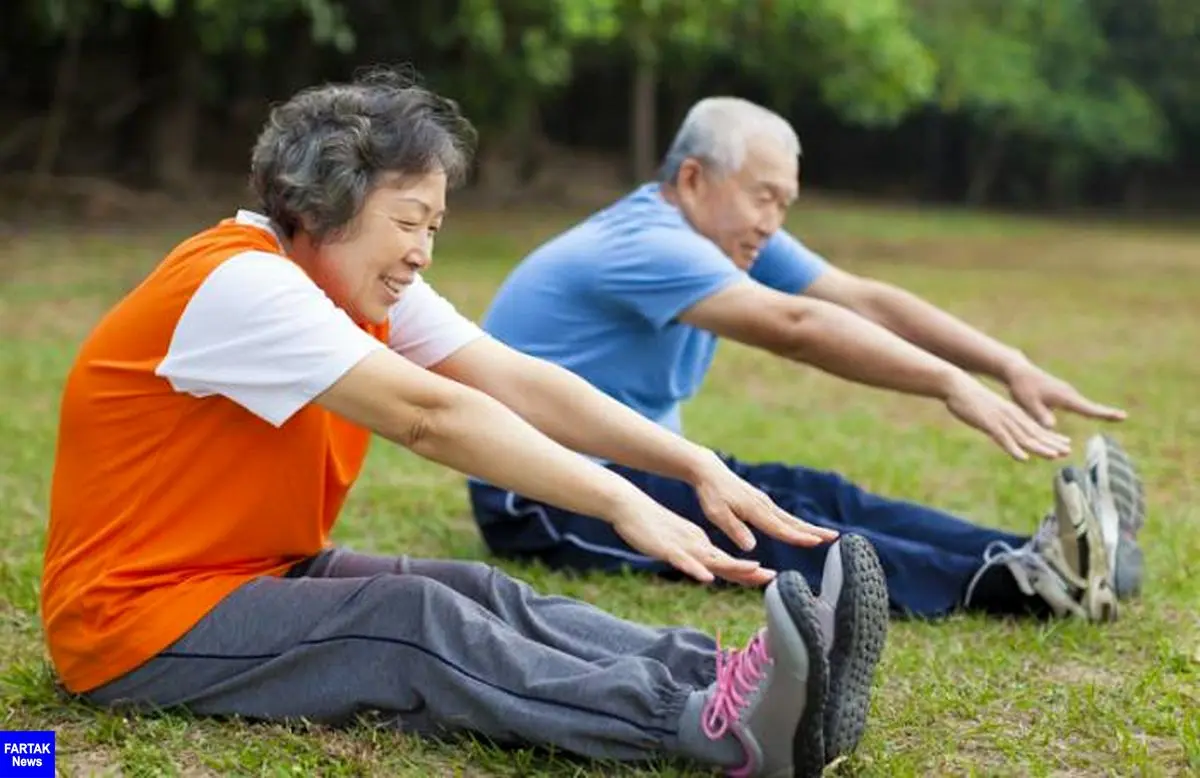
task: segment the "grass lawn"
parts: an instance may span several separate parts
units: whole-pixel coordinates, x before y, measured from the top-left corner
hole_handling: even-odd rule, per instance
[[[798,208],[794,225],[815,246],[847,267],[902,284],[1014,343],[1096,399],[1126,407],[1131,419],[1116,430],[1146,476],[1151,513],[1144,537],[1148,574],[1144,599],[1127,606],[1115,625],[1043,624],[959,617],[937,624],[893,624],[867,734],[857,755],[831,772],[862,776],[991,775],[1179,775],[1200,769],[1200,467],[1200,234],[981,217],[956,213],[816,205]],[[435,745],[364,725],[349,731],[193,721],[178,717],[128,719],[61,702],[53,693],[37,619],[38,581],[60,382],[78,342],[106,306],[137,281],[182,232],[154,231],[107,233],[29,228],[0,242],[0,514],[0,729],[56,729],[61,775],[609,775],[627,770],[472,744]],[[724,346],[706,388],[685,414],[693,438],[747,458],[790,460],[839,470],[878,491],[937,505],[997,525],[1029,531],[1050,505],[1051,462],[1013,463],[979,434],[959,426],[937,404],[856,387],[740,347]],[[338,528],[337,539],[363,550],[470,558],[484,554],[470,519],[460,477],[380,442]],[[626,617],[656,623],[689,623],[741,642],[760,624],[759,598],[752,592],[712,592],[694,585],[611,578],[566,578],[505,564],[546,590],[584,598]],[[522,251],[566,222],[564,213],[453,214],[429,279],[471,316],[480,316],[493,289]],[[1080,446],[1095,425],[1069,417],[1062,424]],[[684,775],[680,765],[659,765],[642,774]]]

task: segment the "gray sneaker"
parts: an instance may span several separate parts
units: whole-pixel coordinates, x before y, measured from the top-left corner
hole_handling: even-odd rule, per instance
[[[1086,489],[1092,510],[1100,523],[1109,555],[1109,564],[1117,597],[1121,599],[1136,597],[1141,593],[1143,576],[1143,552],[1136,538],[1145,522],[1146,509],[1143,484],[1131,458],[1111,436],[1097,434],[1088,440],[1086,451]]]
[[[1007,566],[1021,591],[1030,596],[1039,596],[1058,617],[1074,616],[1093,621],[1113,621],[1118,617],[1117,602],[1112,586],[1108,552],[1099,523],[1092,511],[1084,490],[1084,479],[1076,467],[1067,467],[1060,470],[1054,479],[1055,509],[1042,523],[1034,537],[1025,545],[1014,549],[1002,540],[990,544],[984,555],[984,563],[968,586],[965,602],[969,604],[975,585],[992,565],[1003,564]]]
[[[856,750],[863,733],[869,709],[876,668],[884,650],[889,620],[887,587],[881,564],[870,542],[861,535],[842,535],[830,548],[825,563],[818,604],[823,640],[829,655],[830,669],[830,688],[824,723],[825,757],[827,763]]]
[[[717,678],[707,692],[700,719],[704,736],[715,741],[732,735],[741,745],[746,761],[726,773],[732,778],[782,778],[796,776],[818,778],[824,767],[823,721],[828,687],[828,663],[823,650],[815,599],[802,576],[792,570],[780,573],[765,591],[766,627],[758,632],[742,650],[718,651]]]

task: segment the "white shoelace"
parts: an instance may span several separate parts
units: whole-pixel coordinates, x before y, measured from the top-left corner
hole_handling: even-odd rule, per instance
[[[1057,531],[1057,519],[1051,515],[1045,519],[1032,539],[1024,545],[1016,548],[1004,541],[993,541],[986,547],[983,555],[984,563],[973,577],[967,588],[964,598],[964,606],[970,606],[976,586],[985,573],[993,567],[1000,564],[1009,564],[1013,576],[1022,592],[1028,596],[1038,594],[1032,583],[1039,574],[1046,574],[1055,577],[1059,576],[1038,550],[1053,540],[1053,536]]]

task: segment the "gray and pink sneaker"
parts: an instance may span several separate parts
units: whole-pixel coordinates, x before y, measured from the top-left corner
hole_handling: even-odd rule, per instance
[[[877,667],[885,648],[889,619],[887,586],[882,566],[871,543],[863,535],[847,534],[841,536],[830,548],[825,561],[817,609],[830,666],[830,692],[825,711],[824,742],[827,762],[831,762],[856,750],[864,732],[871,702]]]
[[[829,681],[829,670],[817,614],[817,602],[801,574],[785,570],[770,583],[765,592],[766,625],[741,650],[718,650],[716,681],[701,694],[700,728],[707,740],[738,745],[739,761],[726,772],[732,778],[820,777],[825,765],[824,720]]]

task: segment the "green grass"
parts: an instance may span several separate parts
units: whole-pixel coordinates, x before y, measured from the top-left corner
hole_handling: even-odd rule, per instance
[[[1148,569],[1146,592],[1114,625],[1044,624],[959,617],[937,624],[893,624],[867,734],[857,755],[833,771],[861,776],[990,775],[1177,775],[1200,771],[1200,490],[1194,476],[1200,463],[1200,235],[1074,225],[929,211],[818,206],[798,210],[796,224],[812,244],[851,269],[896,281],[1016,344],[1098,400],[1125,406],[1132,417],[1118,432],[1145,472],[1152,514],[1144,536]],[[193,721],[178,716],[130,719],[59,701],[52,690],[35,609],[60,382],[79,340],[102,310],[135,282],[179,234],[30,230],[0,245],[0,382],[5,386],[0,437],[0,728],[55,728],[64,775],[606,775],[625,771],[522,751],[498,751],[481,744],[439,745],[363,725],[348,731]],[[1052,463],[1015,463],[934,404],[847,385],[815,372],[727,344],[720,353],[708,386],[685,414],[693,438],[749,459],[791,460],[840,470],[875,490],[940,506],[997,525],[1028,531],[1049,506]],[[471,524],[460,477],[380,443],[338,527],[337,539],[364,550],[471,558],[485,554]],[[505,564],[543,589],[588,599],[626,617],[656,623],[688,623],[741,641],[760,623],[759,601],[753,593],[617,578],[566,578]],[[505,271],[524,250],[565,223],[567,213],[454,214],[429,279],[469,315],[478,317]],[[1069,417],[1063,426],[1080,443],[1095,426]],[[660,765],[647,774],[683,775],[679,765]]]

